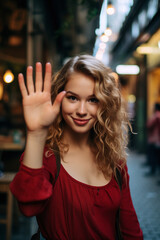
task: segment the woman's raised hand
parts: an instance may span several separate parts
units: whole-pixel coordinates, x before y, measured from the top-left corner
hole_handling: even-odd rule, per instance
[[[53,104],[52,105],[51,98],[51,75],[52,73],[51,68],[51,64],[47,62],[46,67],[44,80],[43,82],[42,75],[42,67],[41,63],[36,63],[36,72],[35,83],[34,85],[33,76],[33,69],[30,65],[27,69],[26,84],[25,84],[23,75],[19,74],[18,78],[19,80],[19,84],[21,92],[23,99],[23,104],[24,116],[28,131],[36,131],[44,129],[48,129],[48,128],[54,121],[59,113],[62,100],[66,92],[62,92],[58,94]]]

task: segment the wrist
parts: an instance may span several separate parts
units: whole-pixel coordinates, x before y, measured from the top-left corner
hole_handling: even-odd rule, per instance
[[[43,154],[46,141],[46,138],[48,133],[48,129],[41,129],[43,130],[29,131],[28,129],[27,134],[27,136],[25,149],[23,161],[23,164],[27,166],[27,167],[34,168],[41,168],[43,165]]]
[[[27,138],[35,140],[34,139],[37,141],[37,140],[40,141],[45,141],[47,137],[48,133],[48,128],[44,129],[41,129],[33,131],[27,130]]]

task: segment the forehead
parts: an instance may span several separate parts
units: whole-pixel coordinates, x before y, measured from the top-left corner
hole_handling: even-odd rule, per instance
[[[88,76],[81,73],[75,73],[71,74],[65,86],[65,90],[67,91],[71,91],[79,94],[81,93],[81,94],[85,93],[89,95],[95,94],[94,93],[95,87],[95,83],[93,78]]]

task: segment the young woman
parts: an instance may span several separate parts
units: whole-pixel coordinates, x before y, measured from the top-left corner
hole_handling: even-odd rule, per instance
[[[127,122],[126,116],[121,107],[121,97],[117,86],[110,70],[94,57],[87,55],[83,55],[72,58],[64,66],[54,77],[51,84],[51,65],[47,62],[44,83],[42,79],[42,67],[40,63],[36,63],[36,74],[35,85],[33,82],[32,71],[32,67],[27,67],[27,81],[25,86],[23,75],[19,74],[19,83],[23,99],[24,115],[27,127],[27,135],[25,151],[21,158],[21,163],[19,171],[11,184],[11,190],[17,199],[22,213],[27,216],[36,216],[43,237],[48,240],[112,240],[116,239],[116,230],[115,226],[117,211],[120,210],[119,222],[123,239],[132,240],[130,239],[139,240],[143,239],[142,232],[131,199],[129,187],[129,177],[127,172],[125,148],[126,148],[126,135],[125,126]],[[57,169],[55,153],[58,149],[60,155],[61,165],[59,175],[56,181],[55,180]],[[118,168],[122,177],[122,191],[117,182],[116,169]]]

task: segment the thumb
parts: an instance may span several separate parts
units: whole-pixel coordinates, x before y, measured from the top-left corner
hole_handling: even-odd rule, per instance
[[[59,93],[56,98],[54,102],[53,107],[56,112],[59,112],[61,104],[62,101],[66,93],[66,91],[63,91]]]

